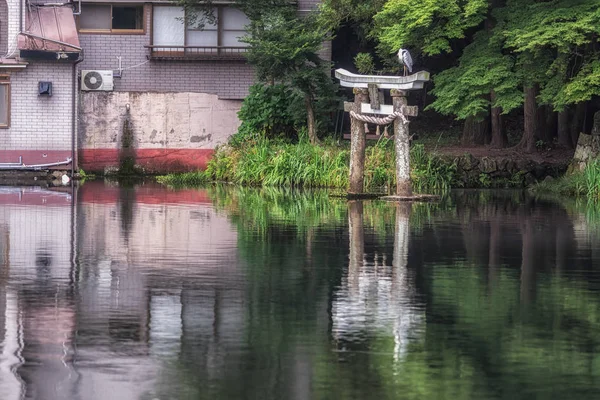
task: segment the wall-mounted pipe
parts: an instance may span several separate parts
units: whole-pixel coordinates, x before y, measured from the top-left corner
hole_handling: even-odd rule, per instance
[[[75,170],[78,169],[78,158],[76,146],[77,140],[77,118],[78,110],[77,95],[78,91],[77,78],[77,65],[83,61],[84,61],[84,55],[83,51],[82,51],[78,60],[73,63],[72,78],[72,91],[71,112],[72,116],[71,125],[72,132],[71,137],[71,147],[72,159],[73,161],[71,165],[71,178],[73,178]]]
[[[46,168],[63,165],[67,165],[72,162],[72,158],[68,158],[64,161],[56,162],[52,163],[38,164],[32,164],[32,165],[8,163],[0,164],[0,170],[40,170]]]

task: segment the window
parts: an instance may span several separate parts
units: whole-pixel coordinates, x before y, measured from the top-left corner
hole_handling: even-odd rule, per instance
[[[10,125],[10,81],[8,76],[0,75],[0,128],[8,128]]]
[[[240,38],[246,35],[245,26],[249,24],[249,20],[243,12],[235,8],[223,6],[214,9],[213,13],[215,17],[215,22],[204,21],[203,27],[197,23],[185,26],[185,12],[183,8],[172,6],[154,6],[153,11],[152,44],[153,56],[187,57],[198,55],[234,55],[243,53],[247,44],[240,42]]]
[[[82,6],[82,11],[79,17],[79,31],[84,32],[111,33],[121,34],[128,33],[144,33],[144,12],[143,5],[124,5],[94,4],[84,3]]]

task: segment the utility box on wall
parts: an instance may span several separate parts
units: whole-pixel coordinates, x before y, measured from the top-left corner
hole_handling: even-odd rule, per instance
[[[41,96],[52,96],[52,82],[42,81],[39,82],[38,94]]]

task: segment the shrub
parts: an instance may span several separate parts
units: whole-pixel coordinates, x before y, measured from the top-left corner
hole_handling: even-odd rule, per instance
[[[250,87],[249,94],[244,100],[238,116],[242,123],[238,131],[230,140],[231,145],[238,146],[249,139],[253,139],[262,134],[265,138],[272,138],[281,135],[290,137],[294,135],[297,127],[302,123],[303,113],[293,112],[294,106],[298,101],[302,101],[297,92],[282,84],[271,85],[255,84]]]
[[[354,63],[357,70],[360,74],[373,74],[375,67],[373,58],[370,53],[358,53],[354,59]]]

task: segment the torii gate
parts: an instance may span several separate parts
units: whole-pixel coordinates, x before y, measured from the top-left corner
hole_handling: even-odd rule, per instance
[[[409,133],[407,116],[417,116],[419,107],[407,105],[406,91],[424,88],[424,82],[429,81],[429,73],[424,71],[407,76],[384,76],[355,74],[343,69],[337,69],[334,74],[340,81],[341,86],[354,88],[353,92],[355,96],[354,103],[346,102],[344,106],[345,111],[350,113],[351,121],[350,185],[349,194],[354,196],[363,194],[364,186],[364,170],[366,139],[364,124],[366,122],[381,125],[386,125],[394,121],[394,137],[396,157],[396,175],[397,181],[396,196],[404,198],[411,197],[412,193],[410,177]],[[390,89],[393,101],[392,105],[382,104],[383,94],[382,90]],[[366,114],[373,114],[377,116],[371,116]]]

